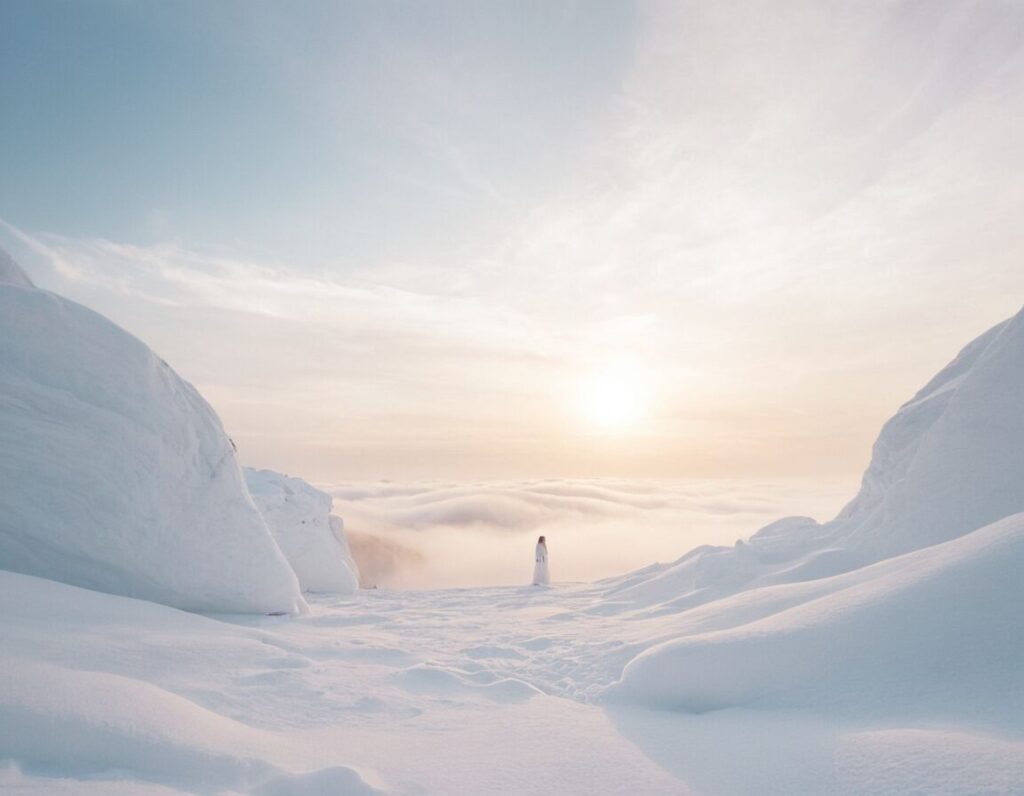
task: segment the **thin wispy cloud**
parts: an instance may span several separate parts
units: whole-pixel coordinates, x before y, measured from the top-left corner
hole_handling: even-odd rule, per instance
[[[493,14],[418,12],[400,20],[386,7],[333,7],[313,16],[264,5],[242,15],[228,5],[204,11],[202,33],[251,69],[294,118],[294,129],[254,124],[259,150],[274,155],[258,173],[218,173],[217,203],[197,192],[193,208],[148,203],[138,235],[70,234],[10,217],[1,236],[37,257],[26,264],[41,283],[96,308],[144,338],[212,399],[257,466],[284,465],[321,480],[365,471],[381,476],[540,475],[708,475],[860,471],[877,428],[960,344],[1018,309],[1024,285],[1018,254],[1024,243],[1024,146],[1013,122],[1024,102],[1024,19],[1018,5],[957,3],[652,3],[630,8],[553,6]],[[589,390],[624,372],[645,375],[644,422],[615,440],[588,425]]]

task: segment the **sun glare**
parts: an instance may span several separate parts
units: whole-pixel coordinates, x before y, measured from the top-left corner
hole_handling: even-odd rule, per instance
[[[651,397],[649,384],[639,369],[629,365],[618,365],[591,375],[585,382],[581,391],[581,400],[584,417],[589,425],[607,433],[624,433],[638,430],[648,412]]]

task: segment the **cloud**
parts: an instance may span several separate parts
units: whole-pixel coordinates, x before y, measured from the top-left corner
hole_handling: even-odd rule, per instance
[[[679,481],[558,479],[552,480],[463,483],[357,483],[326,487],[334,497],[334,512],[344,518],[366,586],[426,588],[512,584],[528,582],[533,546],[538,535],[546,535],[557,580],[589,581],[639,568],[656,561],[672,561],[699,544],[731,544],[781,516],[798,513],[830,518],[854,489],[850,481]]]
[[[53,234],[33,235],[0,221],[23,244],[45,258],[63,280],[116,294],[127,299],[173,307],[204,308],[256,316],[339,332],[350,332],[365,336],[419,336],[422,344],[468,346],[517,350],[530,342],[524,318],[472,298],[402,288],[358,278],[341,279],[324,274],[312,275],[283,264],[269,265],[241,258],[198,251],[171,242],[145,246],[98,239],[75,239]]]
[[[211,248],[173,241],[147,245],[8,230],[50,263],[42,283],[92,307],[139,335],[208,395],[255,465],[290,468],[314,479],[616,474],[660,475],[858,472],[879,425],[967,340],[1017,310],[1024,281],[1018,255],[1024,245],[1024,145],[1014,123],[1024,102],[1024,10],[1016,3],[645,3],[628,13],[577,7],[544,42],[544,68],[523,57],[523,46],[548,28],[541,8],[523,41],[509,41],[507,18],[488,13],[400,15],[341,9],[316,22],[357,45],[306,50],[309,18],[277,9],[261,10],[255,30],[240,29],[291,84],[308,88],[310,107],[417,141],[410,179],[438,182],[469,199],[454,205],[377,180],[305,217],[276,196],[264,226],[323,246],[245,244]],[[580,388],[620,360],[657,377],[645,432],[610,442],[588,425]],[[410,163],[391,146],[379,149],[358,138],[345,155],[400,171]],[[490,496],[490,512],[526,523],[542,507]],[[453,518],[474,516],[466,498],[454,496],[432,510]],[[588,49],[563,83],[564,39]],[[355,225],[365,246],[347,241],[335,216]],[[576,34],[604,13],[589,38]],[[586,94],[581,114],[566,101]]]

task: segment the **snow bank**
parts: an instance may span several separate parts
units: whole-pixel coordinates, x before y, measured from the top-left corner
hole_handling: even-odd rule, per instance
[[[232,624],[145,601],[91,591],[44,579],[0,570],[0,635],[5,639],[0,664],[0,757],[21,769],[0,776],[0,791],[13,780],[18,792],[80,792],[122,793],[236,793],[309,795],[378,793],[356,770],[337,763],[334,755],[294,757],[294,750],[305,745],[265,726],[274,709],[253,710],[241,721],[237,710],[227,709],[232,683],[247,682],[253,670],[280,674],[282,667],[291,672],[306,659],[285,654],[263,630]],[[278,677],[268,691],[278,701],[287,690]],[[251,704],[253,695],[245,688],[237,698]],[[247,622],[275,622],[261,617]]]
[[[103,672],[79,671],[61,666],[0,656],[0,676],[13,686],[0,694],[0,753],[31,770],[57,770],[64,776],[92,777],[115,771],[130,771],[137,777],[163,783],[183,784],[210,792],[222,790],[243,791],[269,796],[331,793],[348,796],[367,796],[381,792],[367,784],[355,770],[341,766],[303,774],[284,772],[259,757],[261,748],[276,739],[144,681]]]
[[[268,470],[245,468],[244,475],[250,493],[280,548],[296,573],[303,592],[354,594],[358,587],[358,570],[347,545],[341,519],[331,515],[332,498],[301,479],[284,475]]]
[[[848,547],[862,551],[875,560],[951,539],[1011,514],[1024,511],[1024,343],[1024,310],[974,340],[886,423],[879,436],[859,493],[830,526],[830,531]]]
[[[16,265],[0,257],[0,501],[0,568],[198,611],[258,613],[300,611],[304,605],[295,576],[248,495],[233,448],[213,410],[195,390],[141,342],[95,312],[55,295],[33,288]]]
[[[634,573],[611,582],[609,593],[634,605],[651,606],[671,601],[676,609],[707,603],[750,588],[827,577],[955,538],[1024,509],[1024,333],[1024,310],[975,339],[885,424],[873,448],[873,455],[857,495],[832,521],[822,524],[806,517],[788,517],[773,523],[733,547],[703,547],[690,552],[671,565],[657,567],[641,578]]]
[[[1024,600],[1024,514],[1018,514],[959,538],[814,584],[816,594],[768,616],[729,629],[686,636],[648,649],[626,665],[621,681],[608,691],[609,698],[634,701],[652,707],[699,712],[739,706],[836,708],[859,714],[884,714],[931,719],[959,718],[1024,729],[1024,623],[1017,608]],[[788,587],[769,587],[747,595],[749,604],[770,603]]]
[[[1024,334],[1024,311],[978,337],[883,426],[858,494],[835,519],[822,525],[807,517],[785,517],[732,547],[701,547],[673,563],[605,583],[605,599],[657,624],[647,643],[656,644],[627,663],[620,682],[608,690],[608,697],[661,708],[698,712],[738,706],[840,708],[847,711],[992,721],[1021,730],[1024,710],[1024,623],[1017,608],[1024,595]]]

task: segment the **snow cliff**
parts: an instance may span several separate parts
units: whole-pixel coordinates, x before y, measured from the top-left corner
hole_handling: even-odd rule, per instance
[[[250,493],[279,546],[298,577],[302,590],[307,592],[354,594],[358,587],[358,570],[346,543],[341,519],[331,514],[332,498],[301,479],[266,470],[244,468],[244,475]]]
[[[0,568],[196,611],[260,613],[301,611],[304,607],[297,580],[248,494],[233,447],[215,413],[194,388],[137,339],[99,315],[71,301],[36,288],[7,255],[0,257]]]

